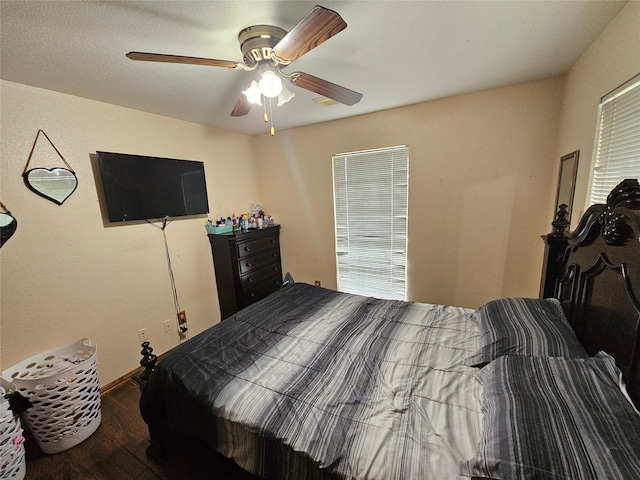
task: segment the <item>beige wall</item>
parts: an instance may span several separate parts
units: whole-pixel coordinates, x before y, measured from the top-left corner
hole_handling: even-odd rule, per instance
[[[308,282],[319,280],[329,288],[336,288],[331,158],[336,153],[404,144],[408,145],[410,153],[408,274],[408,298],[412,300],[475,307],[493,298],[514,295],[538,296],[543,247],[539,236],[551,230],[547,220],[562,82],[560,78],[546,80],[460,96],[358,117],[281,132],[274,137],[268,135],[257,137],[258,175],[261,181],[261,199],[282,225],[283,270],[290,270],[296,280]]]
[[[580,150],[580,156],[576,191],[572,219],[574,228],[585,208],[587,187],[590,173],[597,122],[598,106],[602,97],[640,72],[640,1],[630,1],[599,37],[581,57],[567,74],[562,106],[552,189],[554,203],[560,157],[575,150]],[[549,218],[553,218],[551,210]]]
[[[157,354],[178,344],[179,340],[175,325],[175,312],[161,230],[144,222],[116,225],[103,221],[91,158],[99,150],[205,161],[211,215],[247,211],[255,197],[253,138],[224,132],[197,125],[14,83],[3,81],[1,85],[1,200],[19,222],[17,232],[0,250],[1,292],[1,367],[5,369],[37,353],[72,342],[86,336],[98,345],[100,381],[103,385],[136,368],[141,357],[137,331],[144,327]],[[181,308],[186,310],[191,335],[196,334],[220,320],[211,253],[204,227],[206,216],[172,221],[166,230]],[[38,129],[44,130],[78,176],[78,189],[60,206],[36,195],[25,187],[21,175]],[[37,153],[43,139],[42,135],[30,167],[52,167],[63,165],[59,158]],[[245,176],[242,189],[227,179]],[[174,330],[164,333],[163,322],[172,319]]]
[[[113,226],[103,220],[90,156],[99,149],[206,161],[211,216],[244,210],[257,200],[282,224],[283,267],[301,281],[321,280],[326,287],[335,288],[331,159],[333,153],[401,144],[410,146],[409,299],[474,307],[501,295],[537,295],[542,254],[539,235],[547,231],[547,212],[561,87],[560,77],[437,101],[255,138],[219,132],[205,127],[9,82],[1,82],[2,170],[1,199],[18,220],[18,231],[0,251],[1,283],[1,362],[4,369],[31,355],[88,336],[99,345],[101,384],[107,383],[134,369],[140,360],[137,329],[145,327],[157,354],[178,344],[176,333],[164,334],[161,322],[175,317],[161,231],[143,222]],[[181,306],[187,311],[191,334],[196,334],[219,320],[210,250],[203,229],[203,218],[176,220],[166,229]],[[20,176],[37,130],[44,129],[79,176],[79,189],[60,207],[26,189]],[[243,189],[226,179],[244,176]]]

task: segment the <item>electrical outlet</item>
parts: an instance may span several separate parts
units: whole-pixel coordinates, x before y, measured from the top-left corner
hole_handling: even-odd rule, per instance
[[[320,280],[316,280],[315,282],[315,286],[321,286],[321,282]]]
[[[172,320],[168,319],[164,321],[164,332],[170,332],[171,330],[171,321]]]
[[[145,328],[143,328],[138,330],[138,336],[140,343],[147,341],[148,341],[147,333]]]

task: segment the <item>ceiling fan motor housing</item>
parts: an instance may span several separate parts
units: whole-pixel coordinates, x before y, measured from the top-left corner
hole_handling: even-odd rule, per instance
[[[267,25],[257,25],[245,28],[239,33],[238,37],[244,61],[247,66],[253,66],[261,62],[271,60],[271,50],[288,32],[278,27]]]

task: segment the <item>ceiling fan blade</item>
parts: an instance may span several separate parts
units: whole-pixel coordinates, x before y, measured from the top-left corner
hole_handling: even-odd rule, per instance
[[[362,99],[362,94],[320,78],[301,72],[295,72],[290,75],[290,80],[297,86],[324,96],[349,106],[356,104]]]
[[[231,113],[231,116],[235,117],[239,116],[243,116],[249,113],[252,105],[244,94],[241,94],[234,107]]]
[[[162,62],[169,63],[190,64],[208,66],[224,67],[232,69],[241,68],[241,64],[232,61],[193,57],[161,54],[140,52],[130,52],[125,55],[132,60],[143,61]]]
[[[317,5],[304,17],[280,40],[272,50],[272,52],[277,58],[285,63],[292,62],[338,33],[347,27],[346,23],[338,13],[318,5]]]

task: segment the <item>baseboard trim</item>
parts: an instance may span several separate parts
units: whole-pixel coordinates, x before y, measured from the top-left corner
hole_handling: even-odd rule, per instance
[[[133,376],[139,373],[143,370],[143,367],[139,367],[132,371],[131,371],[104,386],[100,388],[100,395],[101,397],[109,393],[115,389],[121,386],[130,381]],[[170,350],[158,356],[158,362],[168,353],[173,349]]]
[[[100,395],[101,397],[107,394],[131,380],[132,377],[144,369],[140,367],[122,376],[115,380],[100,388]]]

